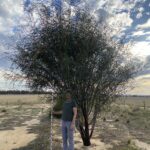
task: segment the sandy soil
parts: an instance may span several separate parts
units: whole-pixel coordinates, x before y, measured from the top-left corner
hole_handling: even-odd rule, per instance
[[[35,139],[36,139],[37,135],[32,133],[28,133],[28,126],[33,125],[38,123],[39,121],[38,119],[35,119],[25,122],[26,125],[27,123],[27,125],[19,127],[14,127],[14,130],[8,130],[0,131],[0,150],[12,150],[14,148],[18,148],[24,146],[25,146],[30,142]]]
[[[42,126],[42,130],[40,131],[45,134],[43,129],[43,125],[40,124],[44,122],[40,122],[40,120],[42,116],[42,112],[46,111],[49,107],[44,104],[43,105],[39,104],[36,104],[32,106],[26,105],[22,107],[27,108],[26,113],[26,114],[21,112],[21,116],[18,117],[25,119],[23,117],[30,115],[32,108],[40,108],[41,111],[40,111],[30,119],[26,120],[23,120],[22,125],[18,126],[13,125],[12,129],[10,129],[0,130],[0,150],[11,150],[15,148],[20,148],[26,146],[30,143],[36,139],[37,139],[38,135],[32,132],[28,132],[31,131],[29,130],[40,125]],[[97,132],[96,133],[91,140],[92,145],[88,147],[83,146],[80,135],[76,129],[75,132],[74,136],[75,144],[75,150],[110,150],[113,148],[113,144],[118,145],[120,144],[120,141],[119,136],[126,137],[130,137],[130,134],[127,127],[125,125],[121,125],[121,127],[118,126],[120,131],[120,136],[119,134],[117,138],[114,137],[117,135],[118,129],[112,122],[114,121],[112,120],[107,120],[107,124],[106,122],[100,127],[104,128],[96,127]],[[57,143],[62,146],[62,141],[60,125],[61,124],[59,120],[55,119],[53,123],[53,141]],[[150,144],[140,141],[137,139],[133,137],[132,143],[142,150],[150,150]],[[106,141],[101,140],[104,139],[102,129],[106,128],[104,135],[110,134],[109,135],[111,140],[111,143]],[[0,122],[1,124],[3,120],[8,120],[7,116],[3,116],[4,115],[4,114],[0,113],[0,115],[4,118],[0,118]],[[121,150],[119,149],[114,149],[117,150]],[[49,125],[48,123],[47,128]],[[47,124],[47,122],[44,123]],[[110,135],[111,132],[112,135]]]
[[[79,134],[75,136],[75,140],[76,144],[75,142],[75,148],[79,150],[79,149],[82,150],[80,149],[89,150],[107,150],[108,148],[112,148],[112,145],[108,144],[105,144],[105,143],[101,141],[101,139],[95,137],[94,136],[92,140],[91,138],[91,142],[93,144],[89,147],[87,147],[83,146],[83,142],[82,144],[80,136]]]
[[[30,126],[38,125],[40,122],[40,121],[39,117],[41,116],[41,112],[39,112],[38,115],[33,118],[33,119],[26,121],[23,122],[23,126],[17,127],[13,127],[13,130],[4,130],[0,131],[0,150],[11,150],[15,148],[18,148],[28,145],[28,143],[29,143],[37,138],[38,135],[33,133],[29,133],[28,129],[30,129]],[[35,108],[39,107],[41,108],[45,106],[45,103],[44,105],[36,104],[34,105],[36,106],[30,106]],[[2,121],[3,120],[8,119],[6,118],[8,117],[4,117],[0,119],[0,124]],[[12,109],[17,107],[15,106],[13,106]],[[1,113],[1,116],[5,114],[3,113]],[[25,115],[23,116],[29,116],[27,115],[23,114]],[[29,105],[27,106],[29,107]],[[26,105],[25,107],[27,107]],[[29,110],[31,109],[27,109]]]
[[[131,141],[139,148],[143,150],[150,150],[150,144],[148,144],[144,142],[140,141],[137,139]]]
[[[93,136],[93,139],[91,139],[91,144],[92,142],[91,146],[85,147],[87,146],[83,146],[83,143],[82,143],[80,135],[77,131],[76,129],[76,132],[74,134],[75,150],[107,150],[108,148],[112,148],[112,145],[108,144],[105,144],[105,143],[101,141],[102,140],[96,137],[98,136]],[[62,138],[60,134],[58,136],[54,130],[53,135],[53,141],[61,142],[61,148],[62,146]],[[60,130],[59,128],[58,130]]]

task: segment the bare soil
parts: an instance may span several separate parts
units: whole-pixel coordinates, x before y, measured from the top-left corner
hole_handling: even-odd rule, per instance
[[[75,129],[74,139],[75,141],[75,150],[150,150],[150,109],[145,110],[142,108],[134,108],[129,105],[125,105],[118,104],[120,105],[115,104],[110,108],[106,110],[101,116],[101,118],[97,120],[96,128],[95,128],[93,136],[91,140],[91,146],[87,147],[83,145],[79,132]],[[0,108],[0,150],[46,150],[50,149],[50,123],[49,112],[50,108],[49,104],[40,104],[27,104],[1,105]],[[54,118],[53,123],[53,150],[62,150],[62,144],[61,129],[60,125],[61,123],[59,119]]]

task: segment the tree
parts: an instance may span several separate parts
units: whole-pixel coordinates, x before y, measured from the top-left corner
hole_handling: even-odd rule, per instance
[[[17,52],[14,56],[13,61],[15,64],[21,71],[23,75],[27,80],[28,86],[32,89],[37,89],[50,88],[59,93],[66,89],[70,89],[74,98],[75,98],[78,106],[78,113],[79,129],[84,145],[89,146],[91,137],[92,137],[97,117],[98,117],[102,109],[105,105],[110,103],[125,90],[126,84],[136,74],[135,68],[136,68],[132,61],[132,58],[127,48],[122,40],[116,42],[114,37],[109,36],[109,28],[97,22],[93,16],[84,11],[78,11],[78,16],[77,21],[74,21],[69,10],[60,15],[48,15],[48,7],[44,5],[40,5],[40,10],[38,5],[39,19],[38,26],[34,27],[27,36],[21,39],[17,44]]]

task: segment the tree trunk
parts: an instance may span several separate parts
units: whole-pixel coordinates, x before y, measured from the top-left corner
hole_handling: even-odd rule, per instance
[[[90,138],[88,137],[86,137],[82,139],[84,146],[90,146],[91,145]]]
[[[80,129],[79,127],[80,131],[80,132],[84,146],[90,146],[91,145],[90,138],[89,129],[88,116],[84,114],[86,114],[83,110],[83,113],[84,121],[79,125]]]
[[[90,146],[91,145],[89,132],[88,129],[85,128],[84,130],[82,126],[80,126],[80,132],[81,136],[84,146]]]

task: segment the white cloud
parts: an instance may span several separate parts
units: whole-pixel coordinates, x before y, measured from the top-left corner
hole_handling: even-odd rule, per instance
[[[113,26],[114,28],[116,26],[118,28],[126,27],[131,26],[131,25],[133,21],[130,17],[130,15],[129,14],[124,12],[124,13],[117,14],[109,19],[108,21],[109,25]]]
[[[126,28],[131,26],[133,21],[130,16],[130,12],[133,7],[134,9],[134,7],[136,3],[137,2],[131,1],[124,1],[124,2],[121,0],[110,0],[112,1],[107,0],[105,1],[104,0],[102,4],[104,4],[104,1],[105,3],[105,7],[101,8],[104,9],[106,13],[107,11],[107,15],[105,15],[106,19],[106,22],[114,32],[113,34],[118,34],[125,30]],[[100,3],[99,6],[100,8],[101,1],[98,3]]]
[[[4,69],[0,69],[0,90],[15,90],[13,89],[23,90],[27,89],[25,81],[26,80],[22,81],[24,80],[19,80],[19,79],[15,81],[6,77],[6,74],[9,74],[13,76],[15,74],[9,70]]]
[[[127,94],[136,95],[150,95],[150,91],[149,93],[150,89],[150,75],[144,75],[140,76],[134,79],[134,83],[132,84],[134,84],[134,88],[132,90],[128,90]]]
[[[4,45],[0,44],[0,53],[6,52],[6,47],[5,49]]]
[[[150,41],[150,33],[149,31],[149,36],[145,39],[148,40]]]
[[[133,54],[137,56],[141,56],[146,57],[148,55],[150,55],[150,44],[148,42],[142,41],[143,42],[138,42],[134,44],[134,45],[131,49],[131,51]]]
[[[137,20],[138,19],[142,17],[142,13],[140,11],[136,16]]]
[[[147,22],[141,25],[139,25],[138,24],[137,29],[142,29],[149,28],[150,30],[150,18]]]
[[[99,20],[99,19],[104,21],[103,22],[108,24],[109,26],[113,31],[112,36],[115,34],[121,34],[119,35],[120,37],[122,33],[121,32],[125,30],[127,27],[131,26],[131,25],[133,21],[130,17],[130,12],[133,7],[134,9],[134,7],[136,3],[135,1],[124,1],[124,2],[121,0],[86,0],[86,2],[85,6],[90,8],[90,12]],[[142,9],[141,10],[142,12]]]
[[[0,81],[6,81],[6,74],[10,74],[12,76],[16,75],[15,74],[9,70],[7,69],[1,69],[0,67]],[[7,77],[7,79],[8,79],[8,78]]]
[[[143,30],[139,30],[135,32],[131,35],[134,36],[140,36],[145,35],[144,31]],[[149,34],[150,34],[150,30],[149,32],[146,33]]]
[[[0,7],[0,33],[3,33],[5,35],[12,34],[13,25],[14,26],[15,26],[17,22],[16,23],[16,18],[19,17],[21,17],[22,13],[23,15],[22,8],[22,0],[14,0],[16,1],[8,0],[1,0]]]
[[[140,30],[136,32],[133,32],[132,36],[137,36],[144,35],[146,34],[142,31],[144,30]]]
[[[86,0],[87,4],[90,6],[91,12],[96,13],[102,14],[109,24],[114,31],[114,34],[119,31],[123,31],[124,30],[131,25],[133,21],[130,17],[131,8],[132,9],[134,8],[136,3],[142,1],[140,0],[130,0],[126,1],[120,0]],[[2,34],[6,36],[14,34],[13,30],[13,26],[14,27],[21,24],[22,25],[26,25],[26,21],[23,17],[23,0],[0,0],[0,34]],[[137,43],[131,48],[131,50],[134,55],[146,57],[146,55],[150,55],[150,46],[148,42],[144,41]],[[6,82],[6,79],[3,78],[4,73],[8,70],[0,70],[0,89],[4,88],[2,87],[9,88],[9,82]],[[150,20],[148,20],[145,24],[137,26],[137,29],[144,29],[150,27]],[[136,36],[141,36],[146,34],[142,31],[137,30],[139,31],[133,33],[133,37]],[[140,9],[136,10],[138,12],[137,17],[140,18],[144,9],[142,6]],[[6,47],[0,43],[0,53],[2,52],[6,52]],[[86,6],[82,2],[82,4],[80,7]],[[7,85],[3,84],[7,83]],[[148,36],[147,41],[149,38]],[[67,3],[66,6],[67,8]]]
[[[138,11],[141,13],[145,10],[143,9],[145,8],[141,7],[137,9],[139,10]]]

